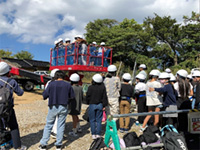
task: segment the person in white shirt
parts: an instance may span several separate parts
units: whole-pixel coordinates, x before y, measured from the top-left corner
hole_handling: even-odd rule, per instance
[[[160,74],[161,73],[157,70],[152,70],[149,74],[149,79],[150,79],[146,84],[146,104],[148,107],[148,112],[154,112],[152,111],[159,112],[160,110],[161,107],[162,109],[162,104],[163,102],[162,97],[159,93],[155,91],[151,91],[150,93],[149,88],[158,88],[162,87],[161,83],[158,81],[157,81]],[[147,122],[148,122],[151,117],[151,115],[147,115],[145,119],[141,128],[140,131],[144,131],[146,127]],[[156,126],[159,122],[159,115],[154,115],[154,125]]]

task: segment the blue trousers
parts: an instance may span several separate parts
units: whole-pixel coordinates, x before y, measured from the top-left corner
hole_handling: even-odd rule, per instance
[[[102,103],[98,103],[100,104],[90,104],[89,107],[89,119],[91,130],[92,135],[101,135],[101,127],[102,129],[101,125],[103,114],[103,107]]]

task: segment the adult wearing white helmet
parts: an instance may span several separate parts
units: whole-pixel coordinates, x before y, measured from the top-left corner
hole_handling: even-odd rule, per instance
[[[147,77],[147,73],[145,72],[146,68],[147,68],[145,64],[140,64],[139,68],[140,72],[138,72],[142,74],[146,77]]]
[[[2,117],[0,120],[0,128],[3,129],[5,128],[1,122],[4,121],[8,120],[7,123],[8,126],[10,127],[13,144],[14,149],[26,149],[26,147],[21,145],[20,135],[17,121],[14,109],[13,107],[14,105],[13,93],[17,94],[18,96],[22,96],[24,92],[19,86],[17,82],[13,79],[9,78],[10,74],[9,75],[10,67],[7,63],[3,62],[0,62],[0,85],[1,89],[7,82],[6,88],[9,89],[10,93],[9,101],[12,103],[9,103],[10,111],[9,116]],[[9,121],[8,119],[9,117]]]
[[[177,110],[177,106],[176,101],[177,93],[174,89],[173,85],[169,82],[170,78],[170,75],[166,72],[162,72],[159,77],[160,82],[164,85],[164,87],[156,88],[149,87],[149,91],[151,92],[155,91],[159,93],[163,94],[163,104],[165,111],[175,111]],[[177,129],[177,114],[164,114],[163,117],[163,126],[167,125],[168,124],[173,124]]]
[[[56,119],[51,132],[51,136],[54,138],[56,138],[57,132],[57,122],[58,118],[56,116]],[[60,69],[55,68],[57,69],[53,69],[50,73],[50,77],[53,78],[47,82],[45,86],[45,89],[48,87],[49,83],[53,81],[55,76],[55,73]]]
[[[178,70],[176,74],[177,74],[177,81],[174,85],[175,90],[179,93],[178,94],[177,105],[179,110],[184,109],[191,109],[191,104],[189,98],[189,96],[193,96],[193,87],[189,82],[187,79],[188,72],[186,70],[182,69],[181,69],[179,70]],[[188,127],[187,118],[187,114],[185,114],[181,113],[183,114],[178,114],[178,121],[180,126],[178,126],[178,130],[183,132],[187,131]]]
[[[131,75],[128,73],[124,73],[122,77],[123,81],[122,85],[121,83],[120,98],[120,102],[119,106],[120,110],[120,114],[125,114],[130,113],[130,109],[131,99],[133,97],[133,93],[134,89],[133,86],[130,85],[129,82],[131,79]],[[120,127],[120,132],[128,132],[129,129],[130,117],[120,117],[119,121]]]
[[[92,78],[92,85],[90,85],[86,94],[86,100],[89,105],[89,120],[91,129],[92,139],[95,139],[101,136],[101,123],[103,116],[103,111],[108,104],[108,101],[105,87],[102,81],[104,80],[100,74],[95,74]]]
[[[80,80],[80,76],[76,73],[73,73],[70,77],[71,84],[74,91],[75,98],[71,100],[68,106],[68,112],[72,117],[73,123],[73,127],[72,131],[69,132],[69,135],[77,137],[75,136],[77,136],[77,132],[82,132],[81,126],[80,125],[80,121],[78,115],[80,115],[81,111],[81,109],[83,98],[83,91],[82,87],[78,84]]]
[[[160,74],[158,70],[152,70],[149,74],[149,79],[150,79],[146,84],[147,87],[146,92],[146,105],[148,106],[148,110],[149,112],[156,111],[154,112],[159,112],[162,105],[163,100],[162,99],[161,95],[157,92],[153,92],[149,90],[149,87],[154,88],[158,88],[162,87],[161,83],[157,81],[158,78]],[[152,116],[146,116],[146,118],[144,120],[143,124],[141,128],[141,132],[142,130],[143,132],[146,127],[147,122],[148,122],[151,117]],[[157,125],[159,122],[159,115],[155,115],[154,120],[154,125]]]
[[[136,77],[135,93],[135,97],[137,98],[137,107],[138,113],[147,112],[148,110],[147,106],[146,105],[146,87],[147,89],[145,82],[146,78],[144,74],[139,73]],[[137,123],[142,124],[143,124],[145,117],[146,116],[139,116],[137,120]]]
[[[119,113],[118,108],[119,110],[119,103],[118,98],[119,100],[120,95],[119,91],[121,90],[121,83],[119,77],[116,77],[116,75],[117,67],[115,65],[112,65],[108,66],[108,74],[104,81],[104,83],[105,85],[108,98],[109,106],[106,108],[107,114],[117,114]],[[115,119],[116,121],[116,118]]]
[[[194,90],[194,95],[193,98],[194,96],[192,104],[192,109],[196,108],[199,109],[200,109],[200,71],[196,70],[197,71],[194,71],[192,76],[194,80],[194,84],[195,84],[194,88],[193,92]]]

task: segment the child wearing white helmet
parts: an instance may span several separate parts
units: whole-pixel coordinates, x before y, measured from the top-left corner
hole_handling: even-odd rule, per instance
[[[145,64],[140,64],[139,69],[140,70],[139,75],[140,73],[142,74],[146,77],[145,78],[147,77],[147,73],[145,71],[147,68]]]
[[[166,73],[168,72],[164,72],[160,74],[159,79],[164,85],[164,87],[158,88],[149,88],[149,91],[155,91],[160,93],[163,94],[163,106],[165,111],[175,111],[177,110],[177,106],[176,102],[177,92],[174,88],[172,84],[171,85],[169,81],[170,79],[170,74]],[[162,125],[164,126],[168,124],[172,124],[176,129],[177,127],[177,119],[178,115],[176,114],[164,114],[163,117],[163,121]]]
[[[13,92],[14,93],[18,95],[18,96],[22,96],[24,92],[20,87],[17,82],[13,79],[9,78],[10,76],[10,72],[9,74],[10,68],[10,67],[7,63],[3,62],[0,62],[0,87],[1,89],[4,85],[8,90],[9,88],[10,93],[10,97],[9,99],[11,103],[9,103],[9,105],[10,111],[9,116],[5,116],[0,118],[0,129],[5,129],[4,123],[10,128],[10,132],[12,137],[13,145],[14,149],[22,150],[26,150],[27,148],[26,146],[22,146],[21,144],[19,128],[15,113],[14,106]],[[1,97],[2,99],[2,96]]]
[[[153,91],[149,91],[150,86],[152,88],[158,88],[162,87],[161,83],[157,81],[160,74],[161,73],[157,70],[152,70],[149,74],[149,80],[146,84],[147,87],[146,92],[146,104],[148,107],[148,112],[154,112],[152,111],[159,112],[160,110],[160,109],[162,106],[163,101],[161,95],[160,96],[159,92]],[[146,127],[146,125],[151,117],[151,115],[147,115],[145,119],[142,126],[140,131],[144,131]],[[156,126],[159,122],[159,115],[155,115],[154,118],[154,125]]]
[[[177,105],[179,110],[184,109],[191,109],[191,103],[189,99],[189,96],[193,96],[193,87],[189,82],[187,79],[188,72],[185,70],[183,69],[181,69],[176,72],[177,77],[177,81],[174,85],[175,90],[177,90],[178,94]],[[187,114],[185,113],[179,113],[178,116],[178,130],[184,132],[186,132],[188,128],[187,118]]]
[[[119,99],[120,95],[119,91],[121,90],[121,83],[119,77],[116,76],[117,67],[115,65],[111,65],[109,66],[108,67],[108,74],[105,79],[104,82],[105,85],[108,98],[109,105],[106,109],[107,116],[108,115],[118,114],[119,112]],[[116,118],[113,119],[116,120]]]
[[[122,77],[123,81],[122,85],[121,83],[120,98],[120,105],[119,103],[120,114],[125,114],[130,113],[131,98],[133,98],[133,93],[134,89],[133,86],[130,85],[129,82],[131,79],[131,75],[128,73],[124,73]],[[120,127],[120,132],[128,132],[129,129],[130,117],[120,117],[119,121]]]
[[[139,73],[136,77],[135,93],[135,97],[137,102],[137,109],[138,113],[147,112],[148,110],[148,109],[146,105],[146,86],[145,82],[146,78],[144,74]],[[142,125],[145,118],[145,116],[138,116],[136,123],[136,125]]]
[[[73,124],[73,128],[71,132],[69,132],[69,135],[76,136],[77,136],[77,132],[82,132],[82,130],[80,126],[80,121],[78,115],[80,115],[81,111],[81,107],[83,99],[83,91],[81,86],[79,85],[80,77],[77,73],[73,73],[70,77],[71,84],[74,91],[75,97],[74,99],[70,99],[68,107],[68,112],[71,116],[72,115]]]
[[[101,136],[101,126],[103,115],[103,111],[108,104],[108,101],[106,93],[106,89],[103,83],[103,79],[101,75],[99,74],[95,74],[92,78],[92,85],[89,86],[86,95],[86,100],[88,105],[89,103],[89,120],[91,129],[92,139],[95,139]]]

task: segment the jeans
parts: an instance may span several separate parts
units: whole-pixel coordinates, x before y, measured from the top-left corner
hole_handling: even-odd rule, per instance
[[[100,104],[90,104],[89,107],[89,120],[91,129],[92,135],[101,135],[101,124],[103,116],[103,107],[102,103],[98,103]]]
[[[47,145],[50,138],[51,131],[53,127],[54,123],[56,119],[56,115],[58,117],[57,126],[57,133],[55,145],[59,146],[63,144],[62,143],[64,132],[66,119],[68,110],[67,111],[67,106],[61,105],[56,105],[52,106],[49,106],[49,108],[47,118],[46,124],[43,132],[43,136],[41,140],[40,141],[41,145]]]

